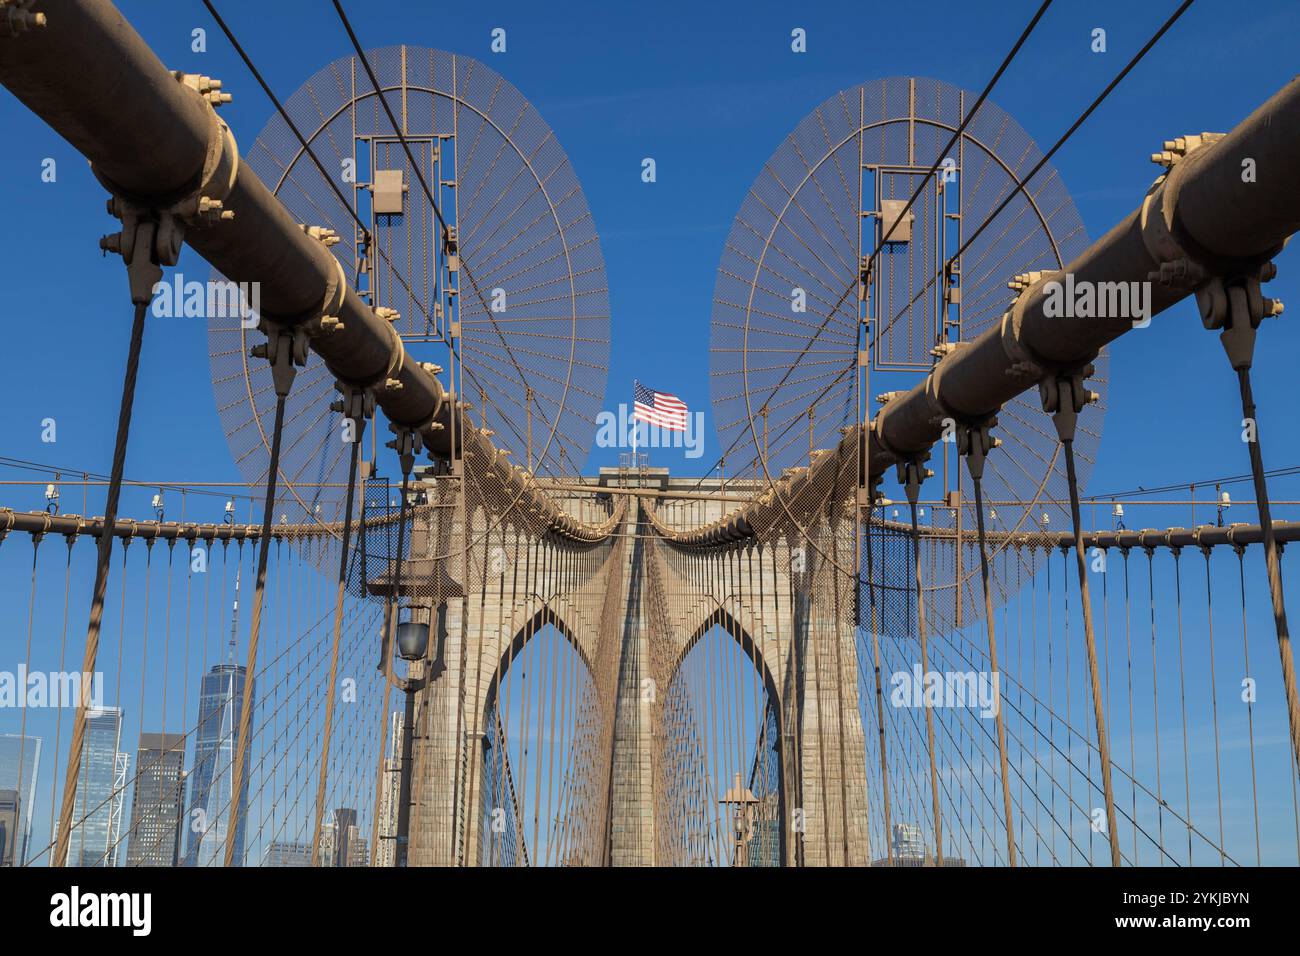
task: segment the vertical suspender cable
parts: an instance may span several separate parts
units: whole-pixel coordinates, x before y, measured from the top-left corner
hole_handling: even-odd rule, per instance
[[[889,781],[886,747],[880,650],[877,617],[877,605],[875,589],[871,523],[874,503],[866,508],[866,546],[867,580],[871,610],[871,632],[873,645],[879,752],[881,768],[885,852],[887,861],[892,867],[893,861],[891,834],[892,830]]]
[[[1247,442],[1259,519],[1263,534],[1266,570],[1276,630],[1295,766],[1300,767],[1300,695],[1297,691],[1294,660],[1284,600],[1284,593],[1280,565],[1280,553],[1273,526],[1258,431],[1256,431],[1255,441]],[[1243,418],[1257,423],[1256,410],[1250,378],[1250,367],[1238,368]]]
[[[1300,768],[1300,695],[1297,691],[1294,660],[1287,619],[1278,545],[1273,526],[1258,431],[1257,411],[1250,377],[1257,329],[1263,317],[1279,313],[1278,304],[1260,295],[1259,284],[1275,278],[1276,268],[1270,261],[1251,274],[1228,278],[1218,277],[1198,295],[1205,328],[1221,330],[1220,342],[1233,369],[1237,372],[1244,426],[1253,428],[1254,433],[1247,443],[1254,489],[1264,546],[1266,570],[1276,630],[1292,747],[1293,768]]]
[[[965,447],[968,469],[972,479],[975,503],[982,586],[991,671],[993,675],[995,692],[1000,694],[1000,676],[991,596],[990,577],[985,535],[985,524],[982,491],[982,478],[985,455],[993,445],[989,438],[987,425],[978,429],[966,429],[960,440]],[[1016,867],[1016,854],[1003,709],[999,698],[995,715],[1007,842],[1008,862],[1011,867]]]
[[[929,473],[920,462],[910,461],[899,468],[904,474],[906,492],[910,507],[912,543],[917,612],[917,623],[923,682],[929,674],[928,653],[919,540],[918,515],[917,509],[920,483]],[[933,708],[926,704],[925,713],[932,797],[933,826],[935,841],[935,866],[943,866],[941,811],[937,765],[934,739]]]
[[[252,701],[264,599],[264,593],[282,440],[288,386],[280,387],[281,383],[277,380],[277,396],[272,445],[268,467],[262,527],[260,533],[256,578],[250,624],[250,632],[237,742],[232,762],[232,786],[223,865],[229,867],[234,865],[235,846],[240,829],[236,819],[242,806],[240,795],[245,784],[246,756],[251,731]]]
[[[1045,412],[1051,414],[1063,449],[1070,500],[1076,564],[1079,579],[1085,638],[1107,822],[1107,834],[1110,845],[1112,866],[1122,866],[1112,782],[1111,764],[1100,678],[1082,528],[1079,494],[1073,444],[1078,415],[1086,405],[1097,400],[1098,396],[1084,389],[1082,380],[1094,373],[1092,367],[1088,366],[1071,373],[1045,379],[1039,386]]]
[[[409,847],[409,833],[412,777],[415,710],[415,692],[408,688],[405,693],[404,720],[399,790],[397,830],[395,842],[394,868],[407,867]],[[385,617],[389,630],[393,629],[400,614],[400,590],[404,564],[405,530],[410,472],[410,466],[403,461],[403,477],[399,507],[398,535],[396,544],[394,582]],[[387,673],[391,666],[391,653],[385,657],[384,664]]]
[[[136,302],[115,442],[114,454],[106,498],[102,527],[98,543],[95,579],[82,668],[83,675],[95,673],[114,526],[118,508],[148,302]],[[53,866],[66,866],[86,729],[86,699],[79,697],[73,724]]]
[[[363,414],[354,419],[358,433],[353,435],[345,509],[345,516],[340,545],[340,557],[333,626],[333,635],[330,670],[328,683],[313,833],[311,859],[314,866],[318,861],[332,735],[344,599],[346,586],[350,539],[361,438],[360,430],[364,429],[365,419]]]
[[[1081,513],[1072,439],[1062,441],[1066,463],[1074,537],[1074,545],[1080,589],[1092,698],[1095,715],[1100,765],[1107,819],[1107,833],[1110,845],[1112,866],[1122,866],[1112,783],[1110,755],[1098,667],[1095,637],[1081,523]]]

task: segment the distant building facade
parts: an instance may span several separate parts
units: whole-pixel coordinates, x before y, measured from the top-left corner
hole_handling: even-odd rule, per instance
[[[395,867],[396,851],[396,841],[400,792],[402,737],[404,730],[404,714],[399,710],[391,714],[390,731],[379,800],[378,814],[377,841],[374,851],[374,865],[383,868]]]
[[[22,864],[23,855],[21,849],[23,845],[21,823],[22,806],[18,791],[11,789],[0,789],[0,867],[11,867]]]
[[[311,846],[307,843],[283,841],[272,841],[265,846],[260,865],[264,867],[309,867],[311,863]]]
[[[342,866],[353,867],[365,867],[369,865],[369,856],[367,840],[361,834],[358,826],[352,824],[349,829],[346,854],[343,858]]]
[[[920,827],[912,824],[893,824],[890,845],[892,858],[875,859],[871,864],[875,867],[925,867],[939,865],[946,867],[963,867],[967,865],[965,859],[959,857],[945,856],[941,862],[937,862],[926,846],[923,832]]]
[[[215,664],[202,680],[195,738],[196,742],[193,769],[189,777],[189,793],[184,828],[188,834],[184,863],[188,866],[224,865],[228,830],[234,826],[233,865],[244,866],[245,838],[249,776],[245,773],[238,796],[233,794],[233,769],[239,726],[244,705],[246,667],[231,663]],[[247,706],[255,708],[255,689]]]
[[[118,865],[118,853],[129,756],[119,750],[123,715],[120,708],[93,708],[86,712],[86,723],[81,766],[78,780],[67,864],[85,867],[114,867]]]
[[[0,866],[8,865],[21,866],[30,855],[32,817],[35,800],[37,776],[40,764],[41,737],[0,734],[0,790],[13,790],[17,804],[17,818],[7,836],[8,856],[17,861],[11,864],[0,862]],[[5,854],[0,854],[0,860],[5,859]]]
[[[336,825],[332,822],[326,822],[322,824],[318,852],[317,865],[323,867],[331,867],[335,866],[337,850]]]
[[[184,806],[186,737],[179,734],[143,733],[140,738],[131,810],[126,866],[175,866],[179,863]]]
[[[358,834],[357,821],[357,810],[350,808],[335,808],[333,815],[333,828],[335,843],[329,866],[338,867],[344,867],[350,865],[349,861],[352,857],[352,845]]]

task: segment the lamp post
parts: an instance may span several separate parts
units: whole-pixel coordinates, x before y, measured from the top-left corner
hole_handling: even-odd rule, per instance
[[[737,772],[733,777],[732,785],[718,802],[724,806],[735,807],[733,821],[734,847],[732,865],[736,867],[749,865],[747,846],[753,835],[754,806],[760,802],[751,791],[743,786],[741,775]]]
[[[415,705],[415,692],[426,684],[426,679],[423,675],[417,679],[406,678],[402,683],[405,696],[405,703],[396,842],[395,867],[406,867],[408,854]],[[398,623],[396,631],[398,655],[409,664],[423,660],[427,652],[429,640],[429,628],[427,624],[411,621]]]
[[[397,829],[395,840],[394,867],[407,867],[408,861],[410,814],[412,799],[413,748],[415,717],[415,694],[441,672],[445,646],[447,605],[445,601],[437,606],[437,644],[434,658],[429,657],[430,628],[428,623],[411,620],[398,623],[396,627],[396,654],[412,668],[417,662],[425,665],[419,677],[397,678],[389,666],[388,677],[405,696],[404,721],[399,786]]]
[[[1223,527],[1223,511],[1231,506],[1231,501],[1230,494],[1226,491],[1220,491],[1217,509],[1217,527]],[[1215,490],[1219,490],[1217,484]]]

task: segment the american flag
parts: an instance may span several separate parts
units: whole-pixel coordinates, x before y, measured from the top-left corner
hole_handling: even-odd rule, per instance
[[[653,390],[643,385],[638,381],[634,381],[635,402],[634,419],[642,421],[673,431],[686,431],[687,405],[674,395]]]

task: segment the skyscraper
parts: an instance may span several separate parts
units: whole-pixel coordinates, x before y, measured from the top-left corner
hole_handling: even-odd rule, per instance
[[[346,857],[342,858],[340,865],[348,867],[366,867],[369,863],[369,856],[367,842],[360,832],[360,828],[355,824],[348,827],[348,833]]]
[[[282,841],[272,841],[265,846],[260,866],[267,867],[309,867],[311,863],[311,847],[309,843]]]
[[[118,708],[94,708],[87,711],[82,760],[78,780],[68,863],[85,867],[116,867],[129,754],[119,752],[123,711]]]
[[[231,663],[215,664],[202,679],[193,768],[189,778],[188,810],[184,824],[188,834],[185,861],[186,866],[224,865],[228,828],[234,826],[234,865],[243,866],[249,778],[245,773],[237,799],[233,799],[233,764],[244,699],[246,667]],[[255,690],[248,703],[255,708]]]
[[[336,829],[334,822],[323,822],[322,824],[316,866],[331,867],[335,866],[337,848]]]
[[[0,734],[0,790],[13,790],[18,797],[18,819],[9,838],[13,841],[10,854],[16,861],[11,865],[21,865],[29,855],[32,819],[41,746],[42,741],[39,737]]]
[[[357,810],[349,808],[335,808],[334,813],[334,827],[336,842],[332,861],[329,865],[336,867],[348,867],[352,858],[352,841],[357,837]]]
[[[176,866],[179,857],[181,828],[184,808],[184,788],[185,736],[177,734],[142,733],[140,738],[131,812],[126,866]]]
[[[379,804],[378,834],[374,851],[374,866],[389,869],[395,865],[396,841],[400,793],[402,738],[404,726],[404,715],[402,711],[396,711],[391,714],[391,725],[387,751],[384,762],[384,774]]]
[[[19,821],[21,810],[18,791],[11,789],[0,789],[0,867],[12,867],[22,862],[19,850],[20,841],[19,837],[20,829]]]

